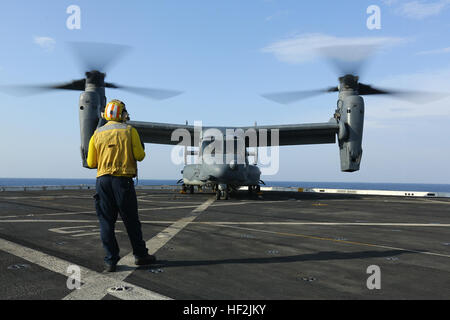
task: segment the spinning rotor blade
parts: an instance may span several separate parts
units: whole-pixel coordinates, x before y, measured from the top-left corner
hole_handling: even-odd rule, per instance
[[[335,46],[322,48],[322,53],[334,66],[341,75],[348,75],[359,76],[363,68],[378,47],[376,44],[370,45],[358,45],[349,45]],[[357,88],[358,94],[362,96],[369,95],[386,95],[416,103],[422,103],[434,101],[440,99],[445,96],[445,94],[426,92],[411,91],[407,90],[386,89],[382,89],[361,83],[357,83]]]
[[[373,87],[370,85],[366,85],[359,82],[359,88],[358,90],[360,95],[387,95],[414,103],[419,104],[433,102],[439,100],[448,96],[449,94],[444,93],[419,91],[401,90],[381,89]]]
[[[72,90],[83,91],[85,88],[85,79],[81,79],[79,80],[75,80],[71,82],[67,83],[58,84],[40,85],[16,85],[0,86],[0,91],[10,95],[17,96],[27,96],[42,93],[48,91],[59,89],[66,90]]]
[[[84,91],[86,86],[86,81],[91,84],[100,87],[120,89],[124,90],[158,100],[167,99],[179,95],[184,92],[179,91],[154,88],[147,88],[116,85],[112,83],[104,83],[104,79],[106,75],[104,71],[111,66],[131,48],[127,46],[105,43],[85,42],[72,42],[68,44],[81,64],[87,79],[73,80],[72,82],[56,84],[46,85],[16,86],[0,86],[0,90],[8,94],[19,96],[36,94],[55,89]]]
[[[179,91],[163,89],[155,88],[151,88],[135,87],[118,85],[111,83],[105,83],[105,88],[112,88],[119,89],[127,91],[150,98],[157,100],[162,100],[167,99],[181,94],[184,92]]]
[[[283,104],[287,104],[295,102],[304,99],[308,98],[325,93],[332,92],[337,92],[339,91],[338,87],[329,87],[331,88],[314,90],[304,91],[296,91],[284,92],[265,94],[261,96],[272,101]]]
[[[340,75],[356,75],[361,71],[362,67],[366,62],[368,58],[375,50],[376,46],[368,45],[343,45],[337,46],[323,47],[320,51],[337,70]],[[283,104],[287,104],[324,93],[333,92],[339,92],[339,87],[329,87],[331,88],[324,89],[305,91],[279,92],[281,93],[264,94],[262,96],[270,100]]]
[[[360,75],[363,68],[366,64],[372,54],[376,51],[377,47],[376,45],[342,45],[336,46],[324,47],[320,50],[322,54],[333,66],[341,76],[349,74],[354,75]]]
[[[114,64],[120,58],[129,51],[130,47],[122,45],[103,43],[78,42],[74,43],[70,43],[70,45],[78,59],[81,61],[84,70],[96,70],[104,72]],[[167,99],[178,95],[182,93],[181,91],[168,90],[164,89],[135,87],[118,85],[111,83],[105,83],[105,88],[110,88],[121,89],[154,99],[159,100]]]
[[[396,91],[380,89],[375,88],[370,85],[367,85],[360,83],[358,85],[358,91],[360,95],[375,95],[379,94],[384,95],[393,95],[401,93],[397,91]]]
[[[60,84],[49,86],[48,87],[42,86],[42,88],[55,89],[74,90],[82,91],[85,90],[86,79],[81,79],[79,80],[75,80],[69,83],[64,84]]]
[[[104,72],[108,69],[130,50],[129,46],[105,43],[87,42],[69,42],[68,44],[81,66],[83,72],[90,70],[96,70]]]
[[[321,54],[336,68],[340,76],[339,79],[341,90],[354,90],[354,93],[362,96],[367,95],[387,95],[414,103],[429,103],[443,98],[449,96],[449,94],[427,92],[384,89],[376,88],[370,85],[364,84],[359,82],[359,75],[363,67],[367,62],[370,56],[374,53],[378,46],[375,43],[371,45],[343,45],[324,47],[320,49]],[[287,104],[327,92],[339,92],[339,87],[331,87],[327,89],[323,89],[306,91],[297,91],[274,93],[261,95],[264,97],[281,104]]]

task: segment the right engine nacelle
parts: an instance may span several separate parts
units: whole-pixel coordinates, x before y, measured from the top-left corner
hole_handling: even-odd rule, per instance
[[[98,111],[100,103],[99,95],[95,92],[84,92],[80,94],[79,105],[80,134],[81,146],[81,153],[82,163],[83,167],[88,168],[87,161],[87,157],[90,139],[96,129],[99,122],[99,118]]]
[[[362,156],[362,142],[364,118],[364,102],[363,98],[357,95],[351,95],[344,98],[338,102],[338,107],[340,114],[340,119],[339,123],[340,127],[339,134],[339,143],[340,153],[341,171],[346,172],[352,172],[360,170],[360,164]]]

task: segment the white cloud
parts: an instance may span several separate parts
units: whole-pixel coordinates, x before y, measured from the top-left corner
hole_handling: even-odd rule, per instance
[[[277,59],[284,62],[297,64],[313,60],[318,57],[318,52],[328,47],[336,47],[353,46],[362,48],[370,46],[379,47],[399,44],[405,42],[405,39],[392,37],[337,37],[318,33],[313,34],[304,34],[293,37],[289,39],[279,41],[269,45],[261,50],[264,52],[274,54]],[[341,52],[327,53],[327,56],[333,57],[349,61],[354,61],[362,58],[368,53],[363,50],[353,52],[350,57],[347,51],[344,57]]]
[[[41,37],[35,36],[33,40],[34,43],[38,45],[42,48],[48,51],[52,51],[55,48],[56,42],[53,38],[49,37]]]
[[[450,6],[450,0],[439,0],[431,2],[422,0],[409,1],[389,0],[383,0],[384,4],[388,6],[395,6],[396,8],[395,12],[400,15],[413,19],[420,20],[424,19],[428,17],[439,15],[445,9]]]
[[[431,50],[418,52],[417,55],[424,55],[437,54],[441,54],[450,53],[450,47],[446,48],[442,48],[442,49]]]
[[[287,10],[279,10],[272,15],[265,18],[265,21],[268,22],[273,21],[273,20],[281,18],[289,14],[289,11]]]
[[[398,0],[382,0],[383,3],[389,6],[391,6],[396,3],[398,3]]]

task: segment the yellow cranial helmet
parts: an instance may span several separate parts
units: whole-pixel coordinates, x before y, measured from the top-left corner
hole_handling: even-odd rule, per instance
[[[119,100],[115,99],[113,100],[112,100],[106,105],[103,117],[107,120],[110,121],[123,121],[124,119],[124,115],[126,112],[125,103]]]

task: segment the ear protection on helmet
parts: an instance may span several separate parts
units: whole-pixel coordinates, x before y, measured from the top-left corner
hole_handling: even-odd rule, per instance
[[[108,121],[121,121],[126,120],[127,117],[129,120],[128,114],[126,110],[125,105],[122,101],[114,99],[115,100],[112,100],[106,105],[104,113],[102,114],[103,118],[107,120]]]

